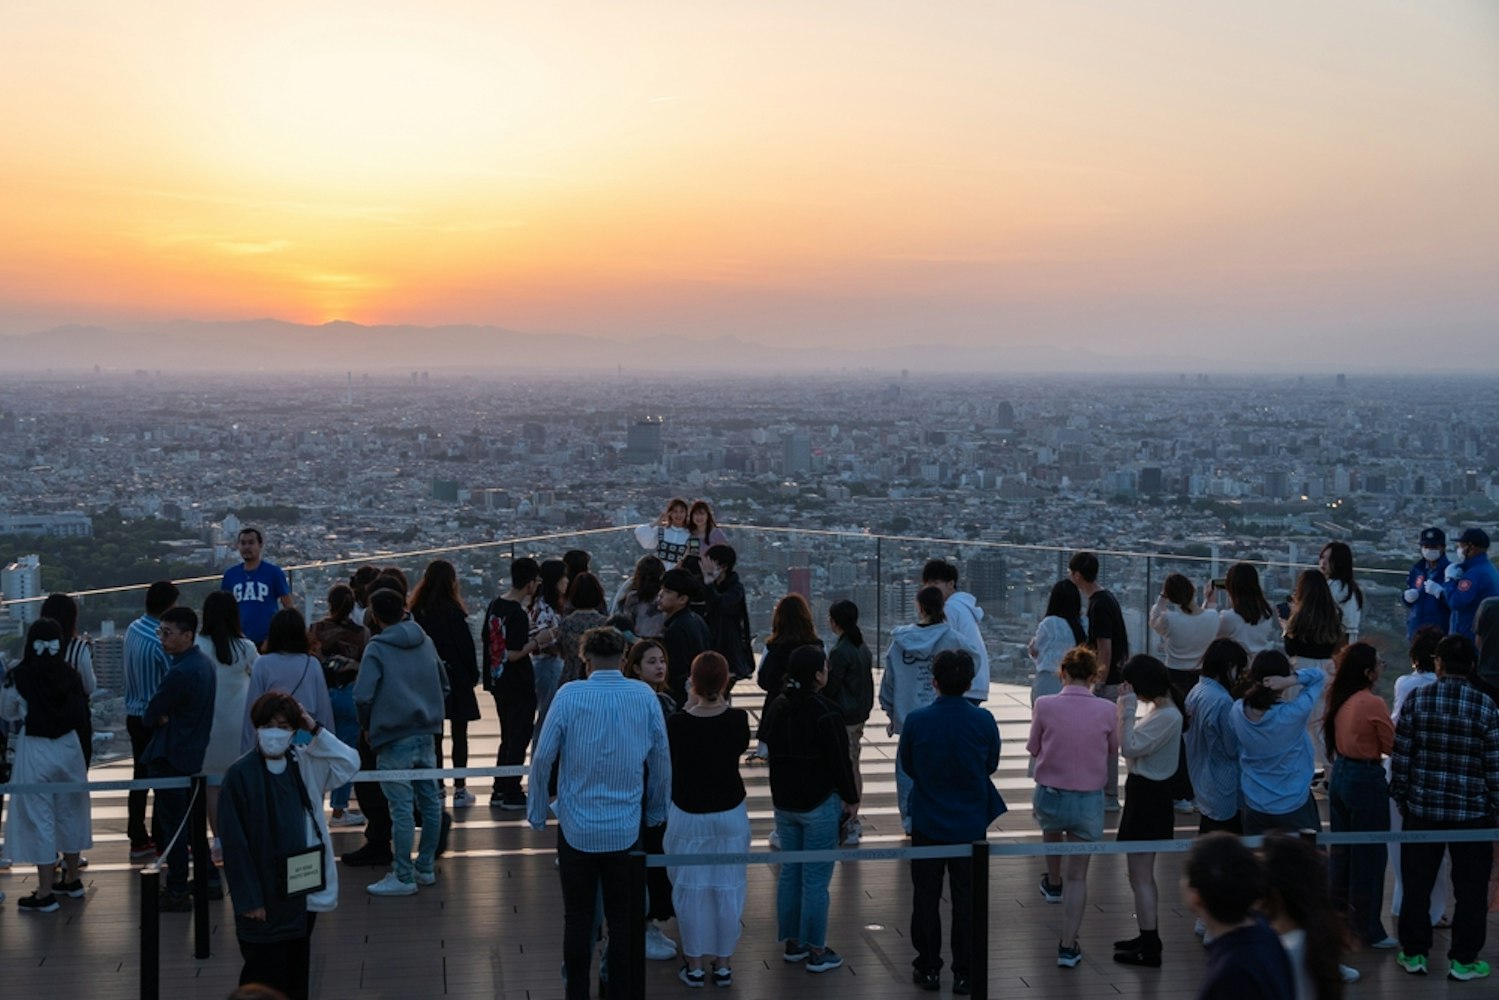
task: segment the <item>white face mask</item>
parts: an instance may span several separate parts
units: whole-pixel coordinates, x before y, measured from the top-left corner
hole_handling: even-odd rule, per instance
[[[268,757],[277,758],[285,756],[291,745],[294,733],[290,730],[273,727],[265,727],[257,729],[258,744],[263,754]]]
[[[1430,562],[1435,562],[1444,554],[1442,549],[1422,547],[1421,552],[1423,558]]]

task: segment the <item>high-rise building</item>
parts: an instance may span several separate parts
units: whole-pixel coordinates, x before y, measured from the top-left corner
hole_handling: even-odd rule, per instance
[[[663,439],[664,417],[648,417],[635,423],[628,429],[626,447],[621,457],[623,461],[629,464],[647,465],[661,463],[664,457],[664,446]]]
[[[783,438],[784,455],[783,460],[783,472],[789,475],[810,473],[812,466],[812,457],[810,435],[805,431],[794,431]]]
[[[979,603],[993,605],[1003,604],[1007,597],[1007,569],[1005,557],[997,553],[987,552],[964,561],[962,580]]]
[[[812,599],[811,568],[806,566],[794,566],[787,569],[788,592],[797,593],[804,597],[810,604]]]
[[[20,622],[24,629],[39,617],[41,598],[45,597],[41,582],[41,562],[38,554],[23,555],[0,571],[0,593],[6,601],[23,602],[9,605],[9,612],[12,620]]]
[[[100,691],[105,690],[114,695],[122,695],[124,691],[124,677],[123,654],[124,638],[123,634],[107,634],[93,638],[92,643],[93,665]]]

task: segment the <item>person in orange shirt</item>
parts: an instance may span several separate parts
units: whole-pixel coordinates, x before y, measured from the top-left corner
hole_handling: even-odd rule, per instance
[[[1393,750],[1395,732],[1386,702],[1373,692],[1383,665],[1375,649],[1367,643],[1356,642],[1340,651],[1336,658],[1336,673],[1327,697],[1324,737],[1328,760],[1333,762],[1329,801],[1329,816],[1331,831],[1387,831],[1390,825],[1388,804],[1389,790],[1381,760]],[[1334,845],[1331,858],[1331,878],[1334,898],[1340,907],[1350,912],[1350,923],[1366,946],[1385,949],[1398,947],[1399,942],[1387,934],[1381,922],[1387,848],[1382,844],[1363,845]]]

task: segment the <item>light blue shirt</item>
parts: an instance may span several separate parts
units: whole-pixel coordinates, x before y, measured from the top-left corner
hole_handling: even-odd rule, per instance
[[[1189,725],[1185,732],[1188,769],[1198,805],[1202,814],[1213,820],[1226,821],[1238,815],[1240,802],[1239,742],[1229,717],[1234,701],[1229,692],[1215,680],[1204,675],[1184,699]]]
[[[548,805],[548,779],[553,763],[560,757],[557,800],[550,804],[569,846],[588,854],[628,850],[639,839],[643,800],[646,825],[655,826],[665,822],[671,787],[670,757],[664,718],[655,692],[641,681],[625,678],[619,670],[594,670],[585,681],[561,686],[548,712],[531,763],[527,817],[533,828],[544,829]]]
[[[159,620],[144,614],[129,625],[123,642],[123,652],[125,687],[125,710],[127,716],[142,716],[171,665],[170,659],[162,647],[157,631]]]
[[[1303,688],[1293,700],[1273,704],[1257,722],[1247,717],[1243,700],[1232,705],[1230,717],[1241,748],[1241,787],[1247,808],[1270,815],[1287,815],[1307,802],[1315,766],[1314,752],[1307,726],[1326,676],[1320,668],[1308,668],[1297,671],[1296,678]]]

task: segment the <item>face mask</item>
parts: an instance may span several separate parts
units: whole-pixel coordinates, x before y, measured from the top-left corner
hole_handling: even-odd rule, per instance
[[[268,757],[277,758],[284,756],[290,747],[294,735],[292,731],[273,727],[265,727],[257,729],[258,744],[263,754]]]
[[[1430,562],[1436,562],[1442,555],[1444,550],[1433,548],[1422,547],[1421,552],[1423,558]]]

